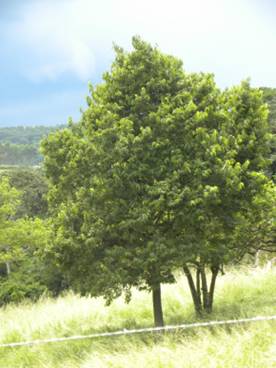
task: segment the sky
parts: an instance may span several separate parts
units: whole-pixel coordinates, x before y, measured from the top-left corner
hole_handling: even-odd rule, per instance
[[[66,123],[71,116],[76,122],[80,116],[80,109],[86,109],[85,98],[88,93],[88,81],[94,84],[100,83],[102,73],[108,69],[114,57],[113,42],[131,51],[131,37],[137,35],[157,46],[164,52],[177,56],[183,60],[185,71],[214,73],[217,84],[222,88],[230,87],[249,77],[253,86],[261,86],[276,87],[276,0],[268,0],[120,0],[0,0],[0,127],[23,125],[54,125]]]

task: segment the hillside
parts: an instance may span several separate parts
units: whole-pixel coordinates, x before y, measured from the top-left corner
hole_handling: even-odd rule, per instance
[[[46,136],[51,132],[57,129],[63,128],[60,126],[49,127],[41,126],[36,126],[32,127],[18,126],[19,127],[0,128],[0,165],[34,166],[39,164],[42,160],[42,158],[39,152],[39,144],[42,138]]]
[[[225,328],[226,327],[205,328],[162,335],[141,335],[129,337],[115,337],[73,342],[66,342],[30,347],[25,347],[1,350],[0,366],[5,368],[26,367],[44,368],[143,367],[169,367],[214,368],[219,367],[230,368],[254,368],[276,367],[276,321],[270,322],[258,322]],[[44,298],[36,304],[23,304],[0,309],[0,343],[84,334],[102,331],[110,331],[126,328],[133,328],[151,326],[152,321],[150,295],[143,292],[136,292],[130,304],[126,305],[121,299],[117,300],[109,307],[105,307],[102,300],[68,294],[55,300]],[[275,290],[276,270],[254,269],[237,269],[219,278],[215,309],[212,319],[224,319],[276,314],[276,295]],[[189,294],[184,279],[180,276],[178,284],[164,287],[164,310],[167,324],[185,323],[195,321]]]

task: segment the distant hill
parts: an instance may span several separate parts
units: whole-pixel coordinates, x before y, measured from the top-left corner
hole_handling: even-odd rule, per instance
[[[38,146],[41,139],[46,136],[51,132],[55,131],[55,130],[63,128],[65,126],[59,125],[57,126],[31,126],[33,127],[26,126],[10,127],[0,128],[0,143],[21,144],[25,145],[27,144],[34,145]]]
[[[42,157],[39,152],[39,144],[42,138],[46,136],[50,133],[56,130],[65,127],[60,125],[58,126],[53,126],[49,127],[43,126],[23,127],[25,126],[12,127],[0,128],[0,165],[33,166],[38,165],[42,161]]]

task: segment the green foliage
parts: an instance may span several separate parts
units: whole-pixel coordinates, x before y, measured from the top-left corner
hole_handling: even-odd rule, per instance
[[[20,302],[25,299],[30,299],[34,301],[38,299],[44,293],[48,291],[46,286],[43,282],[42,278],[37,274],[30,273],[31,268],[27,267],[25,262],[24,267],[11,273],[9,277],[0,278],[0,305],[5,305],[9,303],[16,303]]]
[[[271,128],[272,133],[274,138],[271,145],[271,162],[270,169],[271,175],[274,179],[274,183],[276,180],[276,90],[275,88],[271,88],[263,87],[262,89],[264,101],[268,104],[269,110],[269,121]]]
[[[18,218],[26,216],[28,217],[35,218],[33,217],[45,218],[47,214],[47,207],[48,207],[46,198],[47,190],[48,190],[47,185],[46,179],[41,169],[27,168],[11,168],[8,170],[4,170],[0,173],[0,177],[7,177],[9,180],[11,186],[15,188],[22,193],[21,198],[21,202],[17,208],[16,215],[17,219]]]
[[[263,97],[266,103],[268,104],[269,108],[269,119],[274,135],[276,132],[276,88],[273,88],[263,87],[259,89],[261,89],[263,93]]]
[[[7,178],[5,178],[0,181],[0,245],[1,249],[0,254],[0,262],[8,262],[12,258],[18,256],[19,250],[17,246],[18,230],[19,229],[18,224],[14,221],[12,219],[16,212],[17,207],[19,204],[19,198],[20,194],[15,188],[11,188]]]
[[[173,270],[186,264],[195,266],[216,268],[216,273],[221,265],[238,259],[248,251],[244,241],[241,248],[237,242],[245,227],[248,233],[253,225],[252,209],[256,215],[253,220],[262,222],[261,211],[265,203],[270,222],[272,209],[275,202],[275,191],[273,185],[263,173],[268,164],[270,137],[267,121],[268,109],[263,103],[261,92],[250,87],[247,80],[237,87],[221,92],[215,84],[213,76],[209,74],[190,74],[183,71],[181,61],[171,56],[166,55],[138,38],[133,38],[133,51],[128,53],[115,46],[116,56],[110,71],[104,74],[104,82],[91,90],[91,96],[87,99],[89,106],[79,123],[49,136],[43,143],[46,173],[50,181],[49,198],[53,217],[54,239],[53,253],[78,290],[96,295],[104,295],[109,301],[124,292],[129,299],[131,286],[153,289],[160,283],[174,282]]]
[[[39,247],[34,247],[30,242],[28,247],[25,246],[24,253],[20,258],[10,263],[10,273],[6,275],[6,268],[2,267],[2,274],[0,277],[0,305],[6,305],[10,303],[18,303],[28,299],[35,301],[41,297],[44,294],[56,296],[69,287],[61,273],[49,259],[45,259],[42,254],[44,250]]]
[[[27,297],[35,299],[45,291],[48,283],[53,283],[56,275],[50,278],[49,274],[54,268],[50,262],[43,262],[40,255],[47,243],[49,236],[49,231],[46,222],[36,218],[18,217],[18,209],[20,205],[20,192],[11,186],[7,177],[3,177],[0,181],[0,264],[1,268],[0,285],[0,304],[17,301]]]
[[[5,143],[0,145],[0,165],[11,165],[26,166],[30,165],[31,166],[38,165],[41,161],[42,157],[38,153],[37,147],[30,145],[21,145]]]

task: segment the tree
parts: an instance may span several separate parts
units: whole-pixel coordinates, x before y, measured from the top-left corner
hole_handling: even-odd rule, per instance
[[[41,218],[46,218],[47,214],[47,202],[46,198],[47,190],[47,186],[46,179],[41,169],[27,168],[11,168],[8,170],[3,170],[0,175],[0,177],[7,177],[11,186],[15,188],[21,192],[21,198],[20,203],[17,207],[16,212],[14,216],[17,218],[27,217],[32,218],[38,217]]]
[[[198,182],[203,188],[203,192],[198,195],[199,208],[203,209],[200,216],[191,222],[189,232],[193,226],[195,235],[192,256],[188,263],[195,271],[195,282],[192,277],[191,269],[185,263],[184,270],[187,277],[193,298],[196,311],[200,314],[203,308],[206,312],[212,311],[215,283],[218,273],[222,268],[224,264],[238,262],[248,253],[261,247],[266,238],[275,239],[275,217],[273,213],[275,206],[275,187],[264,174],[269,163],[269,147],[271,138],[267,121],[267,110],[262,99],[262,94],[257,90],[251,88],[247,80],[239,86],[225,91],[222,95],[224,112],[226,118],[221,126],[217,123],[215,130],[220,136],[220,140],[226,140],[223,146],[220,142],[217,148],[220,152],[214,153],[216,146],[207,146],[211,143],[207,135],[201,139],[205,147],[205,156],[200,159],[209,166],[206,173],[202,172],[193,185],[195,188]],[[210,286],[207,285],[206,268],[209,268],[211,275]],[[214,162],[206,157],[210,152]],[[200,147],[197,152],[201,152]],[[253,232],[255,237],[253,242]]]
[[[143,139],[147,139],[147,121],[150,113],[157,111],[162,99],[176,94],[182,89],[183,77],[182,63],[173,57],[162,54],[157,50],[136,38],[132,41],[136,51],[129,55],[116,46],[117,56],[111,74],[106,73],[104,77],[106,82],[95,90],[87,101],[91,106],[84,115],[81,125],[50,136],[44,145],[46,171],[51,180],[50,196],[55,216],[57,215],[56,228],[59,253],[67,256],[62,261],[72,278],[83,291],[104,294],[109,301],[124,290],[129,294],[129,288],[134,285],[152,289],[156,324],[163,324],[160,290],[160,282],[173,280],[171,273],[168,269],[160,269],[160,259],[166,256],[164,244],[159,243],[158,255],[155,245],[152,216],[147,219],[147,210],[144,204],[138,208],[130,207],[131,214],[124,213],[131,197],[139,199],[139,180],[142,191],[145,186],[142,181],[147,173],[142,169],[138,176],[136,183],[130,177],[131,185],[127,188],[119,183],[120,167],[114,168],[114,176],[110,169],[112,157],[119,160],[128,155],[127,148],[128,142],[120,139],[120,132],[127,135],[132,141],[135,137],[134,130],[137,134],[141,133],[142,141],[137,141],[137,154],[142,155],[141,144]],[[93,185],[96,193],[93,206],[86,206],[92,193],[89,189]],[[119,186],[107,187],[101,185],[101,174],[107,185],[110,180],[115,184],[117,176]],[[82,258],[78,257],[79,265],[74,268],[72,262],[81,248]],[[112,230],[116,215],[119,222],[115,223],[120,236]],[[80,280],[80,268],[84,270],[86,277]],[[94,265],[90,273],[87,262]],[[121,198],[113,196],[114,192],[120,193]],[[115,273],[113,262],[117,262]],[[125,217],[120,219],[119,214]],[[154,180],[152,175],[149,180]],[[135,232],[131,231],[134,226]],[[94,133],[98,130],[99,134]]]
[[[19,252],[16,246],[14,246],[16,243],[11,245],[10,241],[14,242],[14,234],[17,230],[14,221],[11,220],[12,216],[14,216],[16,209],[19,204],[19,192],[15,189],[10,187],[7,179],[3,179],[0,183],[0,241],[1,247],[0,258],[0,262],[4,262],[7,266],[7,271],[9,274],[9,263],[12,258],[17,257]]]
[[[28,245],[31,244],[43,243],[44,239],[46,238],[44,224],[38,219],[31,220],[25,217],[17,219],[15,217],[17,208],[20,204],[20,197],[21,193],[16,189],[10,186],[8,178],[2,178],[0,182],[0,258],[0,262],[4,262],[8,263],[20,259],[24,253]]]
[[[133,52],[127,53],[115,46],[116,57],[109,73],[104,74],[104,82],[91,90],[91,95],[87,100],[89,107],[84,113],[79,124],[70,123],[68,128],[51,135],[43,143],[46,173],[50,181],[49,197],[54,229],[54,245],[52,251],[78,290],[96,295],[104,295],[109,301],[124,292],[129,299],[131,286],[152,290],[155,324],[163,325],[160,284],[174,281],[173,271],[182,266],[189,281],[196,310],[201,311],[201,291],[203,295],[203,308],[207,311],[211,310],[216,277],[221,266],[236,256],[234,244],[238,236],[238,224],[250,222],[249,214],[257,196],[270,185],[268,179],[257,171],[266,167],[268,133],[266,121],[267,113],[259,92],[254,90],[245,81],[240,87],[223,93],[216,87],[212,74],[189,74],[183,71],[182,64],[178,59],[163,54],[138,38],[133,38]],[[213,275],[210,288],[207,288],[206,270],[210,266]],[[192,277],[190,266],[197,268],[197,290]]]
[[[37,263],[35,254],[40,247],[44,248],[47,242],[48,234],[47,227],[44,222],[38,219],[16,218],[17,209],[20,204],[20,192],[14,188],[10,186],[8,178],[5,177],[0,180],[0,264],[5,265],[5,273],[2,269],[2,277],[0,277],[0,304],[13,300],[18,301],[20,297],[25,296],[29,293],[34,294],[40,289],[40,295],[42,289],[45,290],[47,286],[40,284],[34,277],[32,265]],[[18,269],[24,262],[28,264],[28,268],[25,268],[25,272],[20,275],[20,280],[17,276],[19,275]]]

